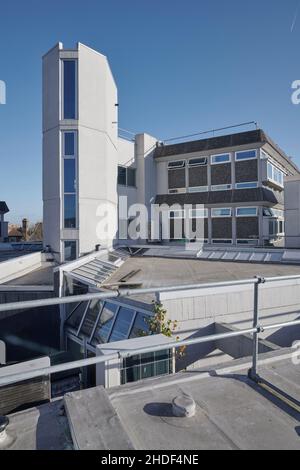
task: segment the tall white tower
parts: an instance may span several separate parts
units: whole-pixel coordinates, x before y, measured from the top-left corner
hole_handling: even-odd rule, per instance
[[[117,231],[117,190],[118,156],[117,152],[118,138],[117,88],[106,57],[79,42],[75,50],[63,49],[63,44],[59,43],[43,57],[43,191],[44,213],[44,245],[49,245],[60,262],[72,259],[94,250],[96,244],[110,246]],[[106,209],[102,208],[109,208],[109,233],[103,233],[103,218]]]

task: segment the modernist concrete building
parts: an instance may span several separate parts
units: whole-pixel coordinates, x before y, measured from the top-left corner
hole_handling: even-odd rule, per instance
[[[289,157],[260,129],[169,145],[162,143],[156,138],[145,134],[131,135],[129,139],[121,138],[118,133],[118,105],[117,88],[106,57],[80,43],[75,50],[66,50],[60,42],[43,57],[43,188],[44,210],[44,243],[49,246],[59,262],[68,261],[93,251],[98,244],[109,247],[120,242],[126,245],[123,234],[133,216],[129,208],[136,203],[143,204],[149,210],[154,203],[159,206],[169,226],[169,235],[163,238],[164,243],[195,238],[187,234],[182,221],[189,217],[194,225],[199,218],[202,224],[202,238],[208,245],[243,245],[260,246],[283,243],[284,229],[284,212],[283,181],[285,176],[300,175],[299,170]],[[118,216],[120,196],[126,196],[127,210]],[[135,243],[148,242],[151,220],[149,216],[146,232]],[[103,233],[104,220],[109,214],[109,229]],[[184,228],[179,235],[175,228],[175,221]],[[153,238],[161,241],[161,226]]]
[[[8,235],[8,222],[5,222],[4,218],[5,214],[9,212],[9,210],[5,202],[4,201],[0,201],[0,242],[4,242],[7,239]]]

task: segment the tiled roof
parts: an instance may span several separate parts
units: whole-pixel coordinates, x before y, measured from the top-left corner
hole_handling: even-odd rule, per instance
[[[277,198],[274,192],[266,188],[254,188],[252,189],[217,191],[201,192],[197,193],[173,194],[157,195],[155,203],[158,204],[166,204],[170,205],[174,204],[178,204],[182,205],[187,204],[203,204],[208,205],[230,203],[255,202],[264,201],[275,205],[283,202]]]

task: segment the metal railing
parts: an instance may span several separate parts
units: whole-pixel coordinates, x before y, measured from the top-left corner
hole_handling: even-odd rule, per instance
[[[173,292],[191,290],[216,289],[220,287],[229,287],[250,285],[254,285],[253,327],[246,329],[225,333],[217,334],[212,334],[207,336],[177,341],[172,341],[151,347],[126,350],[120,350],[114,353],[96,357],[83,359],[39,369],[10,374],[0,377],[0,386],[3,386],[46,375],[89,366],[113,360],[132,357],[136,355],[162,351],[170,349],[201,344],[222,339],[226,339],[238,337],[248,334],[253,334],[253,343],[252,366],[249,372],[249,376],[254,380],[257,380],[258,376],[257,370],[258,366],[258,348],[259,336],[262,332],[270,330],[300,325],[300,320],[264,325],[260,325],[259,320],[259,288],[262,284],[291,280],[300,281],[300,275],[288,276],[266,278],[258,277],[243,280],[213,283],[174,286],[159,288],[131,289],[132,290],[120,289],[116,291],[100,292],[99,293],[65,297],[4,304],[0,304],[0,312],[7,311],[45,306],[75,303],[96,299],[105,299],[153,293]]]

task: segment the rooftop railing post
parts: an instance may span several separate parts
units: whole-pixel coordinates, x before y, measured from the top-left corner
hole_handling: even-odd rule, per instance
[[[253,343],[252,364],[252,368],[248,371],[248,377],[257,382],[259,377],[257,372],[258,364],[259,342],[259,334],[261,330],[259,323],[259,286],[265,282],[264,278],[257,276],[257,281],[254,285],[254,305],[253,324],[253,328],[257,329],[253,334]]]

